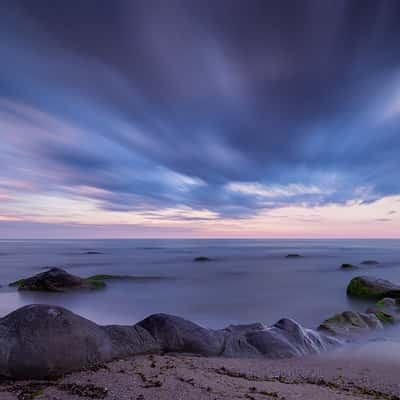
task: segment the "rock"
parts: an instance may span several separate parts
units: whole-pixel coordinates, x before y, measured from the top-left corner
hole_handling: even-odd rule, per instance
[[[400,322],[400,299],[386,298],[380,300],[373,306],[367,309],[367,313],[372,313],[384,324],[395,324]]]
[[[41,379],[60,376],[65,373],[92,367],[117,358],[121,358],[137,354],[161,352],[190,353],[204,356],[263,357],[274,358],[291,357],[320,352],[338,344],[338,340],[316,331],[304,328],[294,321],[286,319],[281,320],[272,327],[265,327],[261,324],[238,325],[219,330],[207,329],[182,318],[165,314],[152,315],[133,326],[122,326],[118,325],[100,326],[61,307],[45,305],[31,305],[18,309],[0,320],[0,376],[21,379]]]
[[[192,353],[209,356],[218,355],[222,352],[223,344],[223,336],[218,332],[204,328],[192,322],[179,317],[165,314],[154,314],[139,322],[137,325],[143,328],[150,333],[155,340],[160,344],[161,348],[164,352],[175,352]]]
[[[59,292],[76,289],[96,289],[104,286],[104,282],[87,280],[68,273],[64,270],[59,268],[52,268],[45,272],[41,273],[29,278],[19,280],[10,284],[10,286],[17,286],[19,290],[42,291]]]
[[[95,289],[104,288],[106,285],[105,280],[153,280],[166,279],[159,276],[140,276],[118,275],[100,274],[88,277],[89,278],[83,278],[70,274],[64,270],[59,268],[52,268],[45,272],[41,273],[29,278],[19,280],[8,285],[11,286],[17,286],[19,290],[44,291],[53,292],[57,292],[75,289]]]
[[[367,298],[374,299],[381,299],[387,297],[392,298],[396,298],[400,297],[400,286],[394,284],[389,281],[377,278],[364,276],[360,276],[352,279],[349,284],[347,288],[347,294],[351,296]]]
[[[331,347],[340,343],[336,340],[331,338],[323,334],[322,335],[317,332],[310,329],[306,329],[296,322],[290,319],[282,319],[273,326],[260,331],[246,333],[247,342],[252,346],[257,349],[260,354],[269,358],[285,358],[317,353],[326,350]]]
[[[286,258],[300,258],[303,257],[299,254],[294,253],[290,253],[286,255]]]
[[[374,260],[365,260],[360,263],[363,265],[375,265],[379,264],[379,262]]]
[[[82,254],[91,255],[100,255],[104,253],[97,251],[87,251]]]
[[[131,326],[110,325],[103,328],[108,334],[111,340],[112,346],[112,358],[122,358],[131,355],[140,354],[157,353],[162,350],[159,343],[155,340],[149,332],[137,325]]]
[[[354,269],[358,267],[352,264],[346,263],[345,263],[341,265],[341,269],[345,269],[346,270],[350,269]]]
[[[381,322],[373,313],[362,313],[351,311],[346,311],[336,315],[326,320],[319,326],[318,330],[334,336],[344,336],[346,337],[363,334],[372,330],[384,328]]]
[[[0,375],[15,378],[46,378],[81,369],[110,360],[113,354],[112,349],[112,343],[106,331],[94,323],[60,307],[41,305],[30,305],[18,309],[0,320]]]
[[[208,257],[204,256],[197,256],[199,257],[195,257],[193,261],[196,262],[205,262],[210,261],[212,260]]]

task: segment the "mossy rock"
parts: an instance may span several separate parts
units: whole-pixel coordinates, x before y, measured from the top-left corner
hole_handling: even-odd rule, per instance
[[[299,258],[303,257],[302,255],[295,253],[290,253],[286,255],[286,258]]]
[[[352,279],[349,284],[347,288],[347,294],[350,296],[373,299],[378,300],[382,299],[386,297],[391,298],[400,298],[400,286],[394,284],[386,280],[381,279],[372,277],[360,276]]]
[[[326,320],[319,326],[318,330],[323,331],[335,336],[347,336],[356,335],[367,332],[371,330],[383,328],[382,324],[378,317],[372,313],[363,313],[352,311],[347,311],[335,315]]]
[[[383,311],[376,311],[378,312],[374,312],[375,316],[384,324],[394,324],[395,322],[395,318],[390,314]]]
[[[354,265],[349,263],[344,263],[341,265],[341,269],[345,269],[346,270],[350,269],[354,269],[358,267]]]

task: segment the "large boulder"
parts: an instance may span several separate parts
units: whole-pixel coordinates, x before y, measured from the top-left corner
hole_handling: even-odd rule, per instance
[[[31,305],[18,309],[0,320],[0,375],[16,378],[43,378],[60,375],[64,373],[85,368],[112,359],[112,343],[106,331],[96,324],[61,307],[42,305]]]
[[[0,375],[15,378],[44,378],[58,376],[64,373],[87,368],[117,358],[138,354],[159,352],[161,349],[159,345],[147,331],[139,326],[121,326],[117,325],[101,326],[96,324],[61,307],[42,305],[30,305],[18,309],[0,320]]]
[[[95,289],[105,284],[94,280],[81,278],[71,274],[60,268],[52,268],[47,271],[38,274],[28,278],[19,280],[10,284],[10,286],[16,286],[20,290],[40,291],[57,292],[78,289]]]
[[[367,298],[371,299],[394,298],[400,298],[400,286],[393,283],[389,281],[373,277],[359,276],[352,279],[349,284],[347,288],[347,294],[351,296]]]
[[[372,313],[363,313],[351,311],[345,311],[326,320],[319,326],[318,330],[337,337],[352,337],[356,335],[360,335],[378,329],[382,329],[383,327],[382,323],[376,315]]]
[[[215,355],[220,355],[223,347],[223,336],[217,331],[210,330],[202,327],[192,322],[179,317],[166,314],[154,314],[139,322],[137,326],[143,328],[152,335],[152,336],[160,345],[163,351],[168,352],[174,352],[193,353],[210,356]]]

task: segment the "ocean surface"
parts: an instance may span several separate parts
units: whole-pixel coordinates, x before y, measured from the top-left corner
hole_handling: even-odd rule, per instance
[[[400,240],[165,240],[0,240],[0,317],[22,306],[34,303],[43,303],[60,305],[99,323],[132,324],[153,313],[169,313],[182,316],[210,328],[221,328],[230,324],[246,323],[259,321],[271,325],[284,316],[293,318],[308,327],[316,327],[326,318],[344,310],[365,310],[371,302],[351,299],[346,296],[346,286],[352,277],[360,274],[374,276],[400,283]],[[150,278],[145,280],[123,281],[108,281],[104,290],[63,293],[49,293],[19,292],[13,288],[8,287],[8,283],[43,271],[52,266],[65,268],[68,272],[84,277],[100,273],[133,275]],[[342,263],[360,264],[364,260],[378,260],[379,265],[361,266],[357,270],[345,271],[339,269]],[[192,262],[197,255],[211,257],[211,262]],[[285,257],[289,253],[299,253],[304,257],[291,259]],[[87,254],[95,251],[102,254]]]

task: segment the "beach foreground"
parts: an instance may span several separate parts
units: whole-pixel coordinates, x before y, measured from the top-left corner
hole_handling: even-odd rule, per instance
[[[114,399],[122,400],[237,399],[266,399],[270,398],[283,399],[325,400],[336,399],[384,399],[395,400],[400,399],[400,387],[398,379],[398,369],[400,362],[396,357],[379,359],[371,357],[371,353],[363,349],[358,351],[343,351],[294,359],[277,360],[213,358],[167,355],[161,356],[157,355],[137,356],[105,364],[95,369],[69,374],[58,380],[44,381],[3,381],[0,387],[0,399],[5,400],[27,399],[48,400]]]

